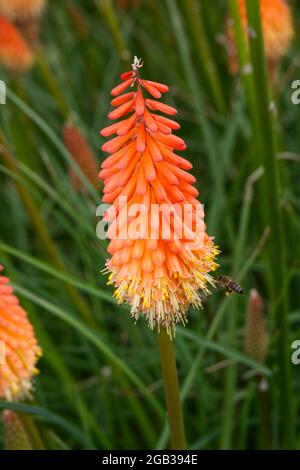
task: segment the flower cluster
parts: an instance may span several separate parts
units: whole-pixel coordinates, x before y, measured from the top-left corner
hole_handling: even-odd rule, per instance
[[[261,15],[264,37],[266,57],[268,63],[269,71],[271,75],[275,72],[282,59],[287,52],[294,34],[292,16],[290,9],[285,0],[260,0]],[[238,73],[238,65],[232,24],[229,24],[227,35],[228,35],[228,44],[230,68],[233,74]],[[247,28],[247,11],[246,0],[239,0],[239,7],[243,26],[246,34]]]
[[[24,72],[30,68],[34,62],[34,46],[37,41],[39,26],[39,17],[43,10],[46,4],[46,0],[0,0],[0,62],[10,71],[14,73],[19,73]]]
[[[11,20],[15,21],[31,19],[40,16],[46,5],[46,0],[0,0],[0,13],[4,15]]]
[[[4,345],[4,359],[0,364],[0,399],[6,398],[7,400],[20,399],[25,396],[30,392],[32,385],[32,378],[37,372],[36,365],[37,361],[41,354],[41,350],[37,343],[32,325],[29,321],[25,310],[21,307],[17,298],[14,294],[8,278],[0,274],[0,343]],[[2,266],[0,266],[0,271],[2,271]]]
[[[141,61],[135,58],[132,71],[120,75],[122,82],[112,90],[113,99],[111,103],[115,109],[107,116],[116,122],[101,131],[102,137],[117,135],[102,146],[102,150],[111,154],[104,162],[99,176],[104,180],[104,194],[103,201],[112,205],[104,216],[104,220],[111,223],[108,234],[111,239],[108,250],[111,257],[107,262],[107,270],[110,274],[109,282],[116,287],[115,296],[119,303],[127,302],[131,307],[131,315],[137,320],[141,314],[145,315],[151,328],[162,325],[172,334],[175,324],[179,322],[185,323],[189,305],[200,308],[202,304],[199,291],[209,294],[208,284],[215,284],[209,272],[215,270],[217,266],[214,259],[218,252],[211,239],[207,234],[203,219],[199,225],[196,215],[200,211],[203,217],[203,207],[197,199],[198,191],[194,186],[195,178],[188,172],[192,167],[190,162],[174,152],[186,149],[186,143],[172,132],[180,128],[179,124],[169,117],[177,113],[176,109],[159,101],[163,93],[168,92],[168,85],[142,79],[140,75]],[[134,237],[130,235],[124,236],[124,212],[129,213],[131,208],[138,203],[150,210],[142,214],[130,216],[125,225],[137,223],[138,218],[141,226],[140,233],[147,233],[147,236]],[[167,239],[161,234],[165,210],[171,207],[175,209],[170,224],[170,235]],[[151,218],[151,208],[155,204],[164,208],[157,217]],[[184,234],[178,237],[176,233],[177,219],[184,228]],[[147,229],[150,224],[155,226],[156,237],[150,237]],[[189,208],[189,216],[183,220],[184,206]],[[146,99],[144,92],[151,96]]]
[[[7,69],[14,72],[21,72],[26,70],[32,66],[34,59],[33,53],[30,47],[27,43],[19,29],[12,23],[3,16],[0,16],[0,60]]]

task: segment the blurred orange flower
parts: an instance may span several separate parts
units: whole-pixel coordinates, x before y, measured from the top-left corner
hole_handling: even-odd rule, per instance
[[[66,124],[63,129],[62,133],[63,141],[70,154],[81,170],[94,187],[99,187],[98,176],[99,166],[93,151],[79,128],[71,124]],[[84,190],[84,186],[72,167],[69,172],[71,183],[74,189],[78,191],[80,190]]]
[[[46,0],[0,0],[0,12],[12,20],[25,20],[38,17],[44,9],[46,5]]]
[[[26,41],[17,27],[2,16],[0,16],[0,62],[9,70],[15,72],[22,72],[28,69],[33,65],[34,57],[33,53]]]
[[[32,377],[37,373],[36,364],[38,358],[41,354],[41,350],[36,340],[33,328],[24,309],[20,306],[17,298],[13,293],[13,288],[8,285],[9,279],[0,274],[0,342],[4,348],[4,358],[1,358],[0,367],[0,399],[4,398],[8,400],[20,399],[28,394],[32,387]],[[4,268],[0,266],[0,272]]]
[[[264,37],[265,45],[265,50],[270,73],[274,72],[282,59],[287,52],[294,34],[291,10],[285,0],[260,0],[261,8],[261,14]],[[229,55],[230,67],[231,72],[235,75],[238,71],[238,67],[237,56],[234,42],[234,34],[232,24],[230,24],[228,28]],[[239,0],[239,5],[242,21],[245,31],[247,30],[247,13],[246,0]]]
[[[209,272],[215,270],[217,266],[214,259],[218,251],[211,238],[207,235],[203,219],[203,207],[197,199],[198,192],[194,185],[196,178],[186,171],[192,168],[191,163],[174,152],[186,149],[186,144],[182,139],[174,135],[173,131],[181,128],[177,122],[156,112],[172,116],[177,113],[176,109],[157,100],[168,91],[168,86],[140,78],[141,61],[135,58],[132,71],[121,75],[122,82],[111,91],[114,98],[110,103],[116,108],[107,116],[113,120],[117,120],[131,112],[130,116],[107,127],[100,132],[102,136],[118,135],[102,146],[102,150],[111,154],[104,162],[99,176],[104,180],[104,194],[103,201],[112,205],[104,215],[104,220],[111,222],[107,235],[111,239],[108,250],[112,257],[107,261],[107,272],[110,272],[109,283],[114,284],[116,288],[115,295],[119,303],[127,302],[131,307],[131,315],[137,320],[141,314],[146,316],[151,328],[164,325],[172,336],[176,322],[186,323],[188,307],[192,305],[198,308],[202,305],[199,290],[208,295],[208,284],[215,284]],[[139,217],[131,216],[124,222],[125,211],[129,214],[138,203],[147,211],[140,216],[141,235],[136,237],[130,230]],[[170,233],[165,237],[163,231],[164,219],[175,209],[169,225]],[[151,212],[158,206],[162,213]],[[150,225],[157,235],[149,234]],[[148,92],[151,98],[144,98],[144,92]],[[179,236],[179,225],[183,230],[183,234]],[[187,207],[187,219],[183,214]],[[196,221],[200,213],[201,222]],[[125,197],[126,205],[122,204]]]
[[[127,10],[131,8],[132,7],[137,7],[140,2],[138,1],[140,0],[117,0],[117,5],[120,9]]]
[[[3,413],[4,442],[5,450],[33,450],[29,437],[18,414],[11,410],[5,410]]]

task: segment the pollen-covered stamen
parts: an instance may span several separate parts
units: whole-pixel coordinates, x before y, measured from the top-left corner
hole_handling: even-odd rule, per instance
[[[180,272],[174,272],[172,278],[160,278],[153,283],[153,285],[145,288],[141,278],[134,276],[122,281],[115,291],[114,295],[118,303],[128,302],[131,307],[131,315],[137,321],[141,315],[145,315],[152,329],[157,326],[162,325],[171,333],[174,323],[181,323],[185,324],[187,320],[188,306],[191,305],[195,308],[202,308],[202,301],[199,292],[201,289],[205,295],[209,295],[210,291],[207,285],[210,284],[215,288],[215,282],[210,275],[203,276],[201,266],[199,269],[195,268],[195,279],[184,278]],[[119,277],[117,273],[111,273],[109,283],[118,285]]]
[[[142,59],[137,57],[138,56],[134,56],[134,59],[132,64],[132,68],[134,72],[139,72],[137,71],[143,67],[143,63]]]

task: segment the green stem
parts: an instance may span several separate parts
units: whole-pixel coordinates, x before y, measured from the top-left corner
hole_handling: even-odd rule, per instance
[[[69,115],[69,107],[66,101],[64,96],[61,92],[59,85],[58,85],[54,75],[45,59],[43,52],[38,52],[36,55],[36,59],[41,73],[47,85],[49,90],[53,96],[59,110],[64,118],[67,120]]]
[[[172,448],[175,450],[183,450],[187,449],[182,408],[181,403],[175,353],[172,339],[170,337],[164,327],[158,334],[158,340],[160,353],[161,367],[162,371],[167,408],[168,418],[170,430]]]
[[[220,444],[221,448],[225,450],[232,448],[232,443],[234,431],[234,415],[235,407],[234,398],[237,380],[237,366],[234,364],[226,368],[224,380],[224,394],[223,417]],[[236,247],[233,266],[234,279],[239,279],[238,274],[240,270],[243,258],[242,254],[246,245],[246,235],[249,224],[251,204],[253,193],[253,185],[262,175],[262,169],[260,168],[249,176],[246,185],[243,208],[241,214],[241,220],[238,232]],[[229,318],[228,339],[228,343],[233,349],[236,347],[235,343],[237,336],[237,320],[239,311],[238,307],[237,298],[231,299],[231,313]]]
[[[244,29],[241,18],[239,4],[238,0],[228,0],[228,5],[230,14],[232,18],[234,25],[235,44],[239,65],[241,76],[245,91],[251,117],[256,126],[258,125],[258,121],[257,110],[255,102],[255,93],[252,75],[251,72],[252,67],[248,44],[246,39],[246,35]]]
[[[271,235],[267,247],[271,301],[274,306],[286,278],[286,253],[284,247],[284,231],[282,214],[280,206],[280,187],[278,161],[276,157],[276,135],[274,128],[267,71],[265,56],[262,25],[261,21],[259,0],[247,0],[248,21],[249,29],[254,32],[249,37],[251,55],[253,67],[253,75],[256,105],[258,112],[258,125],[256,139],[258,144],[260,159],[266,170],[263,189],[267,208],[265,212],[265,219],[271,230]],[[276,307],[277,323],[279,328],[278,351],[279,375],[281,413],[283,426],[283,444],[286,448],[293,449],[294,441],[294,417],[290,359],[289,354],[288,307],[286,298],[280,301]]]
[[[84,431],[88,439],[91,441],[90,428],[92,428],[98,440],[99,444],[105,448],[111,448],[111,443],[104,432],[102,430],[93,413],[88,406],[78,390],[76,382],[70,371],[64,362],[62,355],[57,350],[46,330],[43,326],[39,316],[34,309],[33,303],[30,307],[30,314],[36,334],[43,351],[43,356],[50,366],[60,379],[62,388],[67,395],[77,413]]]
[[[41,160],[36,151],[34,143],[34,130],[29,118],[20,109],[16,109],[14,113],[14,118],[9,121],[8,128],[10,129],[11,139],[18,155],[18,159],[24,163],[29,164],[32,169],[38,173],[41,171]],[[26,97],[26,90],[21,80],[13,80],[11,85],[14,92],[24,101]],[[25,128],[27,132],[23,132]]]
[[[203,359],[206,349],[205,345],[201,345],[199,350],[187,375],[183,383],[181,390],[181,398],[184,403],[191,389]],[[227,310],[228,304],[231,298],[227,298],[220,306],[217,311],[212,322],[211,323],[205,337],[205,340],[212,341],[215,336]],[[256,260],[265,244],[267,236],[267,232],[265,231],[260,241],[239,272],[236,277],[239,281],[242,281]],[[249,222],[248,218],[250,213],[250,207],[253,195],[250,189],[256,180],[248,181],[248,186],[247,197],[245,198],[243,211],[241,219],[240,236],[246,232]],[[160,450],[163,448],[168,437],[168,431],[166,426],[165,426],[155,448]]]
[[[240,415],[240,425],[238,439],[238,450],[243,450],[247,449],[247,445],[249,433],[249,421],[251,414],[251,407],[253,400],[253,395],[254,395],[252,386],[249,386],[248,390],[244,400],[241,406]]]
[[[192,96],[192,103],[194,107],[198,124],[201,131],[202,132],[211,172],[213,179],[213,183],[217,180],[220,169],[219,156],[219,148],[215,145],[216,141],[216,137],[206,117],[206,113],[203,96],[201,91],[190,51],[190,46],[182,20],[182,18],[176,0],[167,0],[167,5],[170,18],[172,22],[175,37],[177,41],[179,55],[181,60],[186,79],[186,84]]]
[[[221,85],[209,43],[207,39],[201,16],[199,10],[199,3],[194,0],[183,0],[181,3],[186,15],[188,22],[190,26],[193,39],[201,64],[203,70],[205,75],[206,81],[210,89],[213,99],[218,110],[221,114],[225,114],[226,110],[225,102]]]
[[[145,407],[141,404],[139,399],[134,396],[134,391],[128,382],[127,378],[123,374],[115,372],[115,374],[122,390],[127,390],[126,397],[135,417],[136,421],[138,421],[140,425],[141,431],[143,433],[143,437],[148,448],[152,448],[155,442],[156,434],[155,429],[155,425],[153,421],[153,417],[148,417],[145,411]]]
[[[26,431],[26,432],[34,450],[45,450],[45,448],[44,444],[37,427],[32,416],[23,413],[19,413],[19,416]]]
[[[223,420],[221,430],[220,446],[222,450],[228,450],[232,449],[232,443],[235,420],[234,414],[235,410],[235,397],[237,377],[237,365],[234,363],[226,368],[224,379],[224,392],[223,415]],[[237,299],[231,299],[231,310],[229,318],[229,327],[227,332],[228,342],[231,348],[235,349],[235,345],[237,326],[237,318],[238,312]]]
[[[119,54],[120,58],[124,64],[128,65],[128,61],[130,60],[130,53],[126,45],[125,40],[122,33],[114,7],[111,0],[95,0],[95,3],[102,13],[104,17],[108,27],[111,32],[115,45],[116,49]]]
[[[257,378],[257,385],[260,416],[261,430],[261,446],[262,450],[272,450],[272,425],[270,413],[269,390],[263,390],[261,386],[263,380],[266,380],[260,374]]]

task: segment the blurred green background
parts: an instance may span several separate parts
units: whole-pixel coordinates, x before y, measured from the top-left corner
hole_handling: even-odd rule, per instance
[[[224,0],[185,1],[181,0],[100,1],[51,0],[42,17],[38,57],[32,70],[19,77],[0,67],[0,78],[7,83],[7,104],[0,106],[1,145],[0,168],[0,259],[33,323],[44,354],[39,363],[40,373],[35,382],[35,402],[19,405],[0,402],[1,408],[12,407],[33,415],[48,449],[118,449],[167,448],[169,440],[156,336],[141,319],[135,326],[126,309],[115,304],[105,278],[100,272],[106,260],[106,242],[96,238],[96,207],[101,201],[101,191],[93,187],[82,174],[63,144],[61,137],[64,123],[71,118],[85,135],[100,164],[105,157],[99,150],[103,140],[98,131],[107,124],[111,88],[118,83],[120,73],[129,70],[133,55],[144,58],[143,78],[169,84],[170,92],[163,100],[178,109],[179,133],[189,145],[185,155],[193,164],[201,201],[205,206],[208,233],[214,237],[221,250],[219,273],[232,275],[245,289],[244,296],[226,296],[219,290],[205,303],[203,311],[191,311],[188,327],[178,327],[175,343],[184,404],[184,413],[189,446],[193,449],[259,449],[263,447],[284,447],[282,400],[277,342],[281,332],[275,303],[271,302],[268,285],[270,262],[267,252],[268,222],[260,213],[264,203],[266,174],[257,155],[256,140],[241,79],[229,75],[224,40],[228,3]],[[300,221],[299,163],[300,159],[299,107],[291,103],[292,81],[300,78],[299,4],[295,0],[292,5],[296,33],[291,49],[281,65],[274,92],[277,108],[278,165],[281,176],[280,209],[283,221],[286,256],[286,276],[278,293],[278,301],[288,300],[288,334],[285,345],[289,358],[292,342],[300,337],[299,281]],[[249,291],[255,287],[262,297],[271,340],[266,362],[262,364],[247,356],[243,347]],[[300,448],[299,415],[300,368],[290,363],[294,404],[293,447]],[[74,191],[69,178],[70,166],[79,174],[86,189],[83,193]]]

